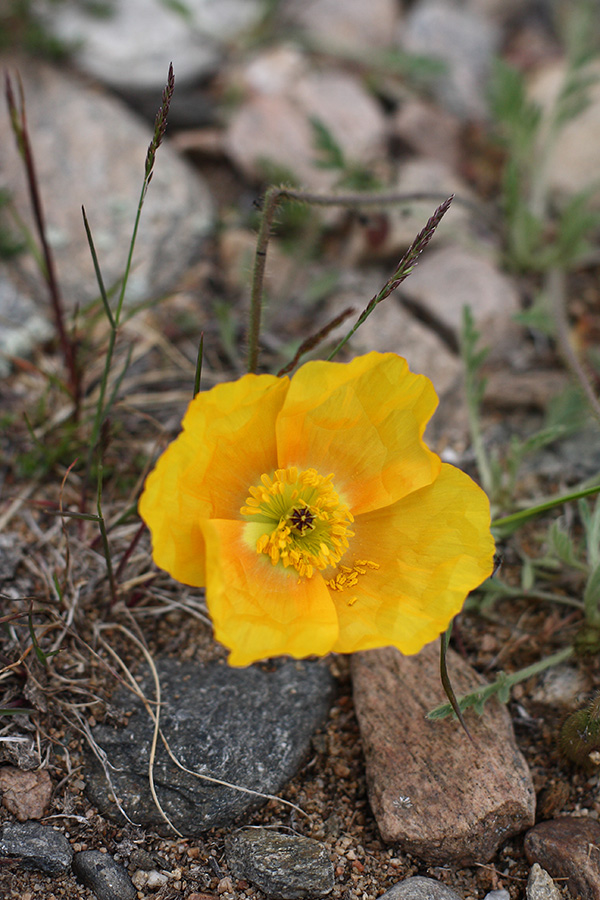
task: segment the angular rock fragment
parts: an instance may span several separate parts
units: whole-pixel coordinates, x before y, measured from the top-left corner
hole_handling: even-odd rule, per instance
[[[396,884],[381,896],[380,900],[460,900],[460,896],[450,888],[435,879],[419,876],[414,876],[406,879]]]
[[[36,869],[53,876],[64,874],[69,871],[73,857],[73,851],[69,842],[63,834],[51,827],[35,822],[16,823],[6,822],[0,831],[0,857],[19,857],[21,867],[28,869]]]
[[[446,699],[439,678],[439,654],[437,642],[426,646],[416,657],[404,657],[393,648],[357,653],[352,660],[354,699],[366,757],[369,799],[383,839],[429,863],[466,865],[490,860],[502,842],[530,826],[534,819],[535,795],[528,767],[516,745],[508,710],[493,700],[487,704],[482,716],[467,712],[467,721],[473,743],[452,718],[434,722],[425,719],[428,712]],[[448,652],[448,668],[457,696],[484,684],[483,680],[453,651]]]
[[[39,769],[35,771],[24,771],[12,766],[5,766],[0,769],[0,795],[2,799],[2,805],[7,809],[21,822],[33,819],[40,819],[46,814],[52,791],[52,783],[49,773],[44,769]]]
[[[285,900],[300,900],[304,898],[320,898],[330,893],[334,885],[334,873],[332,864],[324,847],[315,840],[298,835],[282,834],[264,829],[243,829],[226,838],[226,849],[229,866],[236,877],[246,879],[252,882],[269,897]]]
[[[526,888],[526,894],[527,900],[562,900],[562,895],[547,871],[541,867],[538,863],[534,863],[530,872]]]

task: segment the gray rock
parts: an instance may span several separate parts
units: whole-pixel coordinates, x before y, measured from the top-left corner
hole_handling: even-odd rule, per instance
[[[462,153],[461,138],[461,124],[457,117],[435,105],[419,99],[410,98],[403,102],[391,119],[391,127],[393,136],[400,139],[413,151],[425,157],[436,159],[444,163],[450,172],[458,170]]]
[[[112,10],[109,15],[98,16],[90,6],[71,0],[57,4],[44,4],[43,23],[47,30],[59,40],[73,47],[74,58],[81,69],[104,83],[117,88],[161,89],[169,63],[173,62],[177,76],[183,83],[196,80],[214,71],[221,58],[224,44],[258,22],[263,12],[262,0],[185,0],[185,14],[177,11],[176,5],[154,0],[131,0],[109,3]]]
[[[424,254],[415,270],[400,288],[402,297],[420,310],[421,315],[458,339],[462,325],[464,307],[469,305],[477,329],[481,332],[484,344],[498,343],[504,335],[514,333],[511,317],[519,308],[519,296],[515,284],[482,254],[455,245],[433,250]]]
[[[557,706],[562,707],[568,707],[570,711],[579,704],[591,687],[589,675],[573,665],[565,664],[551,668],[543,673],[531,695],[531,699],[536,703],[555,710]]]
[[[72,866],[73,871],[79,880],[94,893],[99,900],[133,900],[137,895],[136,889],[127,872],[123,866],[107,853],[103,853],[97,850],[80,851],[74,855]]]
[[[73,857],[73,851],[70,844],[63,834],[51,827],[35,822],[14,823],[6,822],[0,831],[0,857],[18,857],[23,868],[40,870],[50,875],[62,875],[69,871]]]
[[[561,893],[546,870],[541,867],[538,863],[534,863],[530,871],[526,889],[526,894],[527,900],[561,900],[562,896]]]
[[[446,73],[434,80],[433,90],[437,100],[449,111],[464,119],[485,117],[487,113],[485,91],[493,56],[499,42],[500,32],[489,20],[473,11],[446,0],[420,0],[411,10],[402,26],[401,39],[403,49],[412,53],[425,55],[443,61],[447,67]]]
[[[351,346],[356,354],[375,350],[379,352],[395,352],[406,358],[412,371],[425,374],[431,379],[439,395],[445,396],[462,381],[462,367],[459,358],[448,349],[435,332],[418,320],[392,295],[378,306],[353,337]],[[320,328],[350,305],[358,311],[331,334],[331,341],[340,340],[348,331],[372,297],[377,294],[391,274],[390,270],[379,269],[362,272],[342,272],[335,294],[327,303],[324,314],[319,320]]]
[[[48,318],[39,312],[34,303],[3,270],[0,274],[0,377],[7,375],[10,370],[10,357],[28,357],[34,348],[54,335],[54,329]]]
[[[499,889],[490,891],[486,894],[484,900],[510,900],[510,895],[507,889]]]
[[[418,266],[442,244],[481,246],[482,222],[480,215],[476,217],[465,205],[465,201],[473,203],[473,197],[467,185],[449,166],[447,162],[421,156],[409,159],[400,166],[393,187],[394,192],[403,195],[427,193],[430,199],[402,202],[384,207],[387,223],[387,232],[384,238],[374,246],[367,239],[369,234],[361,227],[362,241],[350,249],[351,259],[367,260],[381,258],[386,260],[399,259],[439,205],[451,195],[455,194],[455,200],[437,228],[431,245]],[[489,247],[484,245],[487,253]],[[412,275],[405,284],[411,281]]]
[[[435,879],[419,876],[413,876],[398,883],[380,897],[380,900],[460,900],[459,895],[450,888]]]
[[[303,836],[278,833],[264,829],[253,829],[247,828],[225,838],[228,864],[236,877],[246,879],[254,884],[269,897],[290,900],[323,897],[332,891],[334,884],[334,871],[326,850],[321,844],[314,840]]]
[[[555,442],[550,446],[545,448],[533,458],[524,460],[523,472],[532,470],[539,476],[549,479],[558,478],[565,484],[573,484],[594,477],[600,468],[600,431],[594,421],[581,426],[574,435]]]
[[[84,204],[94,237],[106,288],[118,282],[123,273],[140,192],[151,129],[139,122],[123,104],[86,86],[71,75],[67,77],[55,69],[29,60],[14,65],[20,69],[26,100],[28,125],[45,212],[49,240],[53,249],[59,282],[67,308],[81,307],[98,297],[98,288],[82,221],[81,208]],[[165,142],[158,151],[153,179],[144,206],[126,299],[139,301],[159,296],[173,287],[192,261],[196,261],[213,220],[212,202],[206,184]],[[31,230],[35,234],[24,171],[7,123],[2,123],[7,138],[0,162],[0,182],[10,186],[13,203]],[[47,314],[47,289],[32,258],[21,256],[17,259],[24,289],[41,302],[40,310]],[[5,270],[12,272],[13,262]]]
[[[500,25],[506,25],[516,14],[525,17],[532,7],[532,4],[523,3],[523,0],[467,0],[466,4],[467,8],[472,10],[484,17],[496,22]],[[540,8],[544,4],[539,4]]]
[[[258,792],[274,794],[291,778],[309,752],[311,734],[326,719],[335,683],[324,663],[281,661],[267,668],[234,669],[216,662],[205,666],[165,659],[157,663],[162,698],[160,726],[176,759],[190,771]],[[86,777],[88,796],[103,814],[122,822],[122,816],[110,794],[114,792],[133,822],[165,830],[165,822],[153,802],[148,783],[148,764],[153,726],[141,704],[120,691],[112,702],[133,712],[125,728],[95,727],[94,738],[107,754],[112,788],[108,785],[103,771],[91,753],[88,759],[90,770]],[[201,779],[175,766],[159,740],[154,770],[154,781],[159,801],[170,820],[184,834],[195,834],[206,829],[229,824],[265,801],[259,796]],[[141,685],[147,696],[153,697],[152,682],[146,678]]]

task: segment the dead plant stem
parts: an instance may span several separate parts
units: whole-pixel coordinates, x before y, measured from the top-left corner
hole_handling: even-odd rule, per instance
[[[73,398],[75,420],[79,420],[81,396],[81,372],[78,364],[74,340],[67,332],[63,302],[58,282],[53,254],[48,242],[45,219],[33,153],[28,131],[23,84],[17,72],[18,94],[18,104],[16,100],[10,76],[6,72],[5,79],[5,92],[11,120],[12,129],[16,139],[19,153],[23,161],[32,209],[43,256],[42,272],[48,289],[54,320],[68,376],[69,390]]]

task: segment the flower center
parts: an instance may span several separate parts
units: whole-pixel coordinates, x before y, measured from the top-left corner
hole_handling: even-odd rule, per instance
[[[269,556],[273,565],[282,564],[284,568],[293,567],[301,577],[311,577],[314,571],[337,565],[348,548],[348,538],[354,534],[349,528],[353,518],[347,506],[342,503],[332,484],[333,475],[323,476],[311,468],[301,471],[296,467],[276,470],[272,477],[266,474],[261,475],[261,484],[249,488],[249,495],[240,512],[251,521],[265,526],[256,544],[257,553]]]

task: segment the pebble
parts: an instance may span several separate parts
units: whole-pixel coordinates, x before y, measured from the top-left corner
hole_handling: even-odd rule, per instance
[[[413,316],[393,294],[379,305],[352,338],[351,346],[354,354],[358,354],[372,350],[380,352],[396,352],[408,360],[411,371],[426,374],[432,381],[439,395],[444,397],[462,381],[462,365],[457,355],[451,352],[438,335]],[[327,302],[323,316],[317,327],[321,327],[350,305],[358,311],[331,334],[332,341],[339,340],[344,336],[371,299],[383,286],[393,270],[371,269],[364,272],[351,271],[342,273],[333,298]]]
[[[462,327],[464,306],[470,307],[476,328],[481,332],[483,344],[494,344],[500,342],[503,335],[512,331],[511,317],[519,308],[519,294],[513,281],[496,267],[494,263],[480,253],[453,245],[432,249],[424,255],[415,270],[401,287],[402,295],[407,298],[431,321],[446,329],[458,341]]]
[[[335,184],[341,173],[319,167],[315,133],[309,121],[316,118],[325,125],[349,163],[368,165],[384,154],[383,145],[387,127],[383,110],[355,75],[332,69],[315,70],[298,51],[271,51],[249,63],[249,72],[240,76],[242,83],[251,84],[246,97],[232,115],[225,136],[226,150],[233,163],[251,180],[261,179],[270,166],[274,172],[285,172],[306,188],[328,190]]]
[[[600,141],[600,63],[595,63],[585,71],[597,79],[587,91],[588,104],[578,115],[564,124],[556,138],[548,163],[547,174],[549,187],[559,194],[570,196],[589,190],[595,207],[600,206],[600,191],[598,187],[598,161],[595,149]],[[530,97],[539,104],[549,118],[558,94],[565,84],[566,66],[565,62],[554,62],[537,71],[529,87]],[[546,130],[542,126],[539,139],[541,148],[548,139]]]
[[[309,754],[311,734],[325,721],[333,695],[334,681],[325,663],[284,660],[266,668],[235,669],[219,663],[204,665],[167,659],[157,661],[162,697],[160,726],[176,759],[193,772],[267,794],[276,794],[298,769]],[[89,799],[104,815],[122,822],[122,817],[112,797],[113,790],[134,823],[164,831],[167,827],[152,798],[148,783],[148,764],[153,726],[141,704],[131,698],[131,694],[118,692],[112,702],[119,709],[133,711],[125,727],[117,728],[101,725],[93,729],[94,738],[108,755],[112,789],[94,756],[89,752],[85,786]],[[184,834],[195,834],[213,827],[227,825],[266,802],[261,797],[207,781],[183,771],[172,762],[159,741],[154,768],[154,782],[161,805],[174,826]],[[152,682],[144,677],[141,688],[152,698]]]
[[[600,900],[600,855],[597,848],[600,847],[600,824],[593,819],[564,816],[539,823],[526,834],[524,847],[529,864],[539,863],[553,879],[566,879],[566,884],[573,897],[580,897],[584,900]]]
[[[370,0],[369,4],[361,0],[346,0],[342,3],[337,0],[303,0],[302,4],[293,0],[285,0],[280,6],[280,15],[283,24],[296,30],[300,29],[309,39],[312,46],[316,45],[329,53],[346,51],[357,53],[363,56],[368,52],[389,47],[393,41],[398,22],[398,4],[392,0]]]
[[[531,8],[529,4],[524,4],[522,0],[467,0],[465,6],[469,9],[483,16],[488,17],[492,20],[501,24],[509,23],[512,17],[519,14],[526,15],[529,13]]]
[[[421,876],[414,876],[399,882],[381,896],[378,900],[461,900],[460,896],[452,889],[435,879]]]
[[[532,468],[538,476],[548,479],[560,479],[561,484],[574,484],[593,477],[600,470],[600,431],[596,423],[589,421],[578,429],[576,433],[545,448],[531,460],[526,460],[523,466],[523,473]]]
[[[330,893],[334,886],[334,870],[325,847],[315,840],[296,834],[283,834],[260,828],[245,828],[227,837],[225,842],[228,864],[236,877],[250,881],[269,897],[284,900],[296,900],[322,897]]]
[[[51,827],[35,822],[18,823],[6,822],[0,830],[0,857],[18,857],[21,867],[28,869],[36,869],[53,876],[66,874],[71,867],[73,856],[73,851],[70,844],[63,834]]]
[[[485,896],[484,900],[510,900],[510,895],[507,889],[496,889],[488,892]]]
[[[406,16],[400,35],[402,49],[410,53],[425,55],[443,62],[447,71],[433,80],[432,89],[435,97],[442,107],[463,119],[478,119],[487,117],[487,105],[485,93],[494,54],[499,45],[500,33],[494,24],[472,9],[447,0],[421,0],[414,5]]]
[[[115,88],[162,89],[169,63],[173,61],[178,80],[189,83],[213,73],[222,59],[225,44],[259,22],[263,13],[262,0],[185,0],[185,4],[166,3],[159,0],[128,0],[124,3],[111,3],[109,15],[98,15],[94,9],[74,0],[58,4],[43,4],[44,12],[42,19],[45,28],[57,39],[72,48],[72,55],[78,67],[101,82]]]
[[[92,891],[99,900],[133,900],[137,895],[136,889],[125,868],[110,855],[97,850],[86,850],[78,852],[74,855],[72,864],[73,872],[82,883]]]
[[[536,688],[532,691],[531,698],[535,703],[556,710],[556,707],[569,707],[569,712],[580,704],[592,686],[588,675],[577,666],[564,664],[549,669],[540,676]]]
[[[392,136],[399,139],[415,153],[420,156],[436,159],[442,162],[454,172],[458,169],[460,160],[460,142],[461,124],[458,118],[450,113],[420,99],[411,98],[402,103],[391,119],[390,126]]]
[[[527,900],[562,900],[562,895],[547,871],[541,867],[538,863],[534,863],[530,871],[526,889],[526,894]]]
[[[145,156],[152,134],[121,102],[89,87],[72,74],[66,75],[50,66],[30,60],[13,61],[23,80],[29,131],[57,274],[66,308],[80,307],[97,298],[98,288],[82,221],[81,206],[85,205],[106,287],[113,285],[123,274],[143,177]],[[144,205],[128,291],[128,301],[138,302],[157,297],[173,288],[192,261],[196,261],[213,223],[213,205],[207,186],[198,174],[165,143],[158,150],[152,182]],[[0,163],[0,181],[11,185],[12,201],[28,227],[35,233],[25,177],[14,139],[6,140]],[[32,257],[18,256],[21,292],[29,293],[40,303],[39,310],[46,317],[48,307],[47,290]],[[4,276],[12,278],[13,263],[7,262]],[[21,327],[35,329],[27,318]],[[160,103],[160,91],[156,98],[156,108]]]
[[[355,706],[365,751],[369,800],[383,839],[427,863],[467,865],[489,861],[502,843],[534,822],[535,794],[529,769],[515,741],[508,709],[494,700],[487,703],[481,716],[469,710],[466,717],[473,744],[456,721],[450,718],[432,723],[425,718],[428,712],[446,699],[439,677],[439,646],[435,641],[415,656],[407,657],[390,648],[353,654],[351,665]],[[448,656],[449,674],[458,697],[486,682],[451,649]]]
[[[17,818],[19,822],[42,818],[47,813],[52,792],[52,782],[48,771],[44,769],[38,769],[34,771],[24,771],[12,766],[2,766],[0,770],[0,793],[2,797],[2,805]]]
[[[399,195],[407,196],[424,192],[433,196],[425,200],[410,200],[387,205],[382,210],[387,226],[383,238],[375,244],[368,234],[362,227],[349,262],[353,265],[360,261],[374,259],[398,260],[424,226],[437,207],[452,194],[469,200],[470,193],[465,183],[449,166],[446,162],[422,156],[407,161],[399,168],[396,179],[389,188]],[[431,245],[431,249],[447,242],[473,244],[474,238],[471,212],[461,202],[454,202],[438,226]]]
[[[138,891],[147,890],[157,890],[165,886],[169,882],[169,877],[166,873],[162,873],[155,870],[146,871],[139,868],[132,876],[132,881]]]

